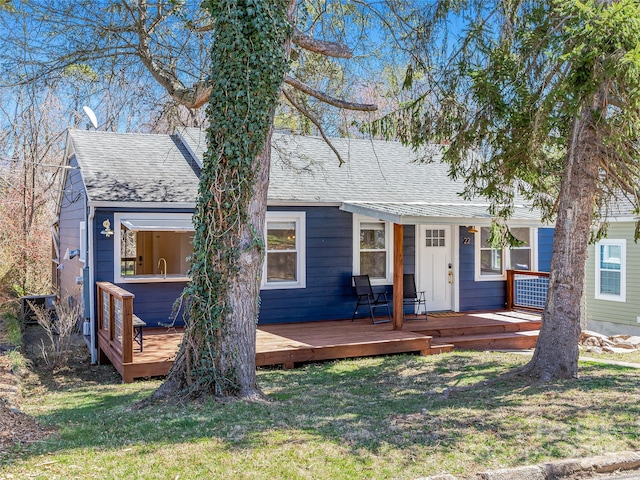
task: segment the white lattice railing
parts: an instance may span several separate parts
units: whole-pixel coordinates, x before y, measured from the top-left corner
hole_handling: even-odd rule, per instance
[[[506,307],[509,310],[516,308],[538,311],[542,311],[546,303],[549,279],[549,272],[537,272],[518,270],[507,270],[506,298],[507,296]]]

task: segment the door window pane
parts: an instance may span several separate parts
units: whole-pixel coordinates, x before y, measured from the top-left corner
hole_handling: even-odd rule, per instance
[[[426,229],[425,232],[426,243],[425,244],[426,247],[442,247],[446,246],[445,243],[445,229]]]

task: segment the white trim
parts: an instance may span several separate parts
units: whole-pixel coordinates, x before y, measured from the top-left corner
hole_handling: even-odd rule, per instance
[[[460,312],[460,280],[459,275],[460,253],[460,226],[453,226],[451,229],[451,244],[453,269],[454,280],[451,293],[452,297],[452,310],[456,312]]]
[[[132,218],[131,216],[121,219],[121,223],[131,231],[163,231],[186,232],[194,231],[194,228],[192,218],[173,218],[160,217],[157,215],[153,215],[153,217],[137,218]]]
[[[293,200],[271,199],[267,199],[267,206],[290,207],[340,207],[342,204],[342,202],[336,201],[303,201]]]
[[[531,235],[531,253],[532,271],[538,271],[539,265],[538,253],[539,251],[539,228],[533,228]]]
[[[161,275],[125,277],[121,276],[121,224],[128,219],[134,220],[137,219],[155,219],[164,220],[175,219],[183,221],[187,219],[191,222],[192,214],[188,213],[157,213],[127,212],[114,212],[114,224],[113,228],[114,232],[113,238],[114,246],[114,283],[158,283],[183,282],[191,280],[188,276],[178,275],[165,277]],[[157,231],[165,231],[161,229]]]
[[[90,199],[88,205],[97,208],[127,208],[140,210],[141,209],[164,209],[168,208],[181,209],[194,209],[197,203],[193,202],[154,202],[132,201],[118,201],[114,202],[108,201],[91,201]]]
[[[196,164],[202,169],[202,159],[199,158],[191,148],[191,145],[185,135],[186,130],[176,130],[175,133],[178,137],[183,146],[185,147]],[[206,133],[204,138],[206,143]],[[204,133],[206,132],[201,132]]]
[[[79,251],[80,249],[79,257],[79,261],[86,265],[87,246],[86,225],[86,221],[81,221],[79,224],[79,246],[80,244]]]
[[[306,212],[302,211],[291,212],[281,211],[267,211],[264,225],[265,255],[262,269],[261,290],[287,289],[306,288]],[[285,221],[290,221],[295,223],[295,237],[296,269],[296,281],[274,282],[267,282],[268,244],[267,235],[269,222],[274,220]]]
[[[95,258],[95,242],[94,233],[95,225],[94,221],[95,213],[95,209],[90,206],[87,221],[89,227],[88,230],[88,256],[89,266],[88,270],[89,278],[88,282],[89,290],[89,307],[90,329],[90,342],[91,364],[97,364],[99,359],[98,354],[98,348],[96,344],[96,320],[94,312],[95,310],[95,272],[96,267]]]
[[[596,243],[595,248],[595,298],[601,300],[620,302],[626,302],[626,239],[603,239]],[[600,246],[615,245],[621,247],[620,272],[620,295],[610,294],[605,294],[601,293],[601,289]]]
[[[376,222],[384,224],[385,228],[386,273],[388,275],[383,279],[370,277],[372,285],[393,285],[393,257],[394,253],[393,232],[393,223],[376,218],[364,216],[354,213],[352,216],[352,228],[353,232],[352,239],[353,262],[352,275],[360,275],[360,225],[364,222],[372,223]]]

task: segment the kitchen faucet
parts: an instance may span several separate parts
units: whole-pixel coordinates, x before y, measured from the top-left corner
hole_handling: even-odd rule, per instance
[[[166,259],[162,257],[161,257],[158,262],[158,267],[160,270],[160,274],[166,279],[167,272],[167,268]],[[164,269],[162,268],[161,267],[162,263],[164,265]]]

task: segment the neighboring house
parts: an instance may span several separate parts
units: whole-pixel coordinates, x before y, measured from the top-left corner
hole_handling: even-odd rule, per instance
[[[633,241],[638,217],[629,201],[619,200],[610,213],[608,221],[607,237],[590,246],[586,269],[586,276],[582,314],[583,324],[586,328],[606,335],[626,334],[633,335],[640,335],[640,278],[635,275],[637,264],[640,268],[640,244]]]
[[[265,234],[268,238],[261,296],[260,323],[302,322],[350,318],[356,305],[351,275],[369,273],[376,288],[392,291],[394,259],[394,232],[401,232],[404,273],[415,273],[418,289],[427,292],[428,311],[504,309],[506,268],[549,271],[553,228],[542,228],[538,214],[524,205],[517,205],[510,223],[513,233],[526,243],[518,249],[492,249],[487,243],[491,219],[486,201],[464,200],[459,196],[464,184],[448,179],[448,167],[440,162],[420,163],[412,150],[398,143],[366,140],[332,139],[347,164],[340,166],[335,155],[321,138],[274,134]],[[150,327],[166,319],[185,284],[193,229],[191,217],[197,194],[200,166],[206,146],[204,134],[197,129],[186,129],[175,135],[131,134],[70,130],[67,137],[65,178],[55,230],[54,284],[62,295],[73,293],[78,283],[83,286],[87,316],[95,327],[95,282],[110,281],[135,294],[134,310]]]

